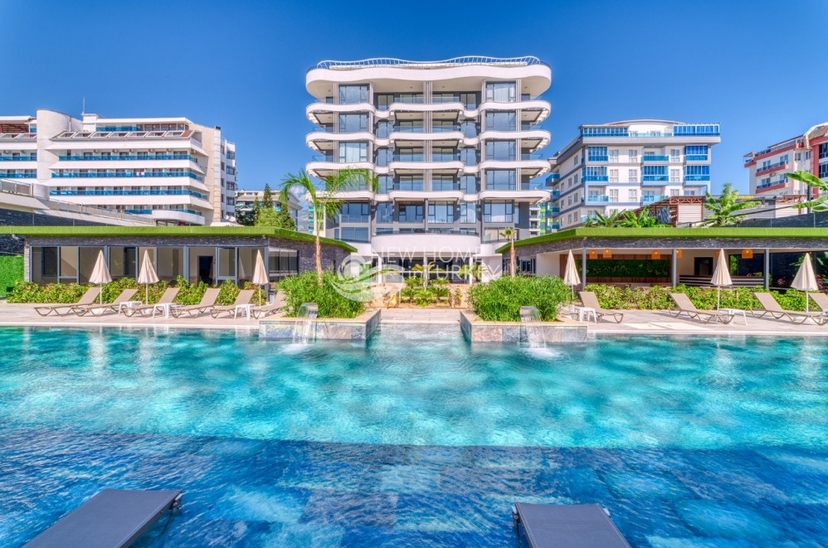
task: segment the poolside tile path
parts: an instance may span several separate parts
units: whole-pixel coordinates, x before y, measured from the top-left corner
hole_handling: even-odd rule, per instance
[[[83,499],[114,483],[126,488],[183,488],[184,506],[168,525],[164,517],[137,546],[191,546],[515,546],[510,514],[512,501],[601,503],[609,509],[616,524],[634,546],[760,546],[772,539],[785,539],[784,546],[816,547],[828,539],[828,454],[812,451],[777,448],[757,450],[647,450],[398,446],[70,432],[0,427],[0,516],[0,545],[17,545],[27,540],[22,531],[29,527],[44,528],[71,509],[71,500]]]

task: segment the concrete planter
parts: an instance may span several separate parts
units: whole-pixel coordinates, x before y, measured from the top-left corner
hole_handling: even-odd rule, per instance
[[[309,339],[314,340],[348,340],[352,341],[367,340],[379,326],[382,311],[370,309],[356,318],[352,319],[323,318],[314,320]],[[259,321],[259,336],[264,339],[279,340],[292,340],[296,325],[305,323],[305,318],[279,318]]]
[[[512,343],[527,342],[527,330],[526,325],[519,322],[486,322],[480,319],[471,311],[461,311],[461,328],[464,338],[472,344],[479,343]],[[533,329],[541,329],[546,342],[554,344],[578,343],[587,341],[587,325],[579,322],[558,321],[545,323],[533,324]]]

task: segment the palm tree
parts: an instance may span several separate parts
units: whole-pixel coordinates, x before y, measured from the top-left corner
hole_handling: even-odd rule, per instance
[[[289,201],[291,191],[295,188],[305,192],[305,198],[312,203],[314,214],[315,255],[316,269],[319,287],[322,286],[321,244],[320,240],[321,220],[336,215],[340,210],[343,204],[340,193],[365,187],[374,192],[378,191],[378,179],[372,174],[366,170],[358,169],[343,169],[325,177],[321,177],[322,188],[318,191],[314,183],[306,172],[302,170],[295,174],[287,174],[281,186],[279,198],[280,202],[285,203]]]
[[[586,227],[613,227],[618,226],[620,220],[620,214],[618,210],[614,210],[608,215],[604,215],[598,212],[596,212],[588,218],[585,224]]]
[[[647,228],[654,227],[660,224],[657,218],[651,215],[649,209],[645,207],[637,216],[632,210],[625,211],[623,216],[618,224],[618,226],[626,228]]]
[[[828,184],[809,172],[805,171],[795,171],[797,172],[788,173],[787,177],[801,182],[812,188],[818,189],[819,195],[812,200],[798,204],[794,207],[801,208],[810,208],[814,211],[824,211],[828,209],[828,205],[823,204],[828,198]]]
[[[512,227],[507,227],[498,234],[503,237],[509,239],[510,243],[510,275],[513,279],[516,275],[516,256],[514,244],[514,239],[518,232]]]
[[[701,226],[712,227],[732,226],[740,223],[745,214],[735,215],[739,211],[754,207],[761,203],[755,200],[739,201],[739,192],[732,188],[731,182],[724,185],[721,195],[718,199],[714,198],[709,192],[705,192],[705,208],[713,213],[701,222]]]

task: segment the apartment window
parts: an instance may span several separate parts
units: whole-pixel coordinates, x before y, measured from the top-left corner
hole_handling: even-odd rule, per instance
[[[477,165],[478,161],[477,150],[473,147],[465,147],[460,150],[460,160],[464,165],[469,166]]]
[[[828,177],[828,164],[819,164],[819,178],[823,178]]]
[[[455,211],[453,202],[438,202],[434,203],[429,203],[428,208],[428,222],[436,224],[449,224],[454,222],[454,217]]]
[[[669,194],[671,197],[675,197],[680,196],[680,190],[678,189],[670,189]]]
[[[397,131],[409,133],[421,133],[424,131],[423,120],[402,120],[397,122],[395,129]]]
[[[628,150],[628,154],[629,162],[632,163],[637,163],[638,161],[638,150],[630,149]]]
[[[413,147],[411,148],[398,148],[396,153],[393,159],[397,161],[410,162],[419,162],[423,161],[423,147]]]
[[[377,177],[379,185],[379,192],[384,194],[388,192],[393,189],[394,182],[392,177],[388,175],[380,175]]]
[[[516,158],[516,141],[486,141],[486,159],[489,160],[514,161]]]
[[[619,200],[619,190],[617,189],[610,189],[609,192],[609,202],[618,202]]]
[[[619,170],[617,169],[610,169],[609,172],[609,182],[613,183],[617,183],[619,179]]]
[[[643,166],[642,172],[644,181],[658,181],[667,180],[667,166]]]
[[[364,114],[339,114],[339,132],[343,133],[362,132],[367,131],[368,125],[368,113]]]
[[[476,204],[467,202],[460,202],[460,223],[477,223]]]
[[[369,89],[369,85],[339,85],[339,104],[355,104],[368,102]]]
[[[680,150],[678,149],[671,149],[670,152],[670,161],[674,163],[680,162]]]
[[[579,174],[575,174],[574,177],[574,183],[573,183],[576,187],[579,183]]]
[[[607,147],[591,146],[587,148],[587,161],[607,161],[608,158]]]
[[[375,162],[377,166],[382,167],[386,167],[393,157],[392,149],[386,148],[378,148],[375,153]]]
[[[460,123],[460,130],[466,138],[470,138],[478,136],[478,128],[477,123],[473,120],[467,120]]]
[[[476,177],[472,175],[465,175],[460,177],[460,189],[463,193],[468,194],[474,194],[478,192],[478,186]]]
[[[393,204],[387,202],[377,203],[376,210],[376,221],[379,223],[393,223]]]
[[[454,176],[450,175],[433,175],[431,189],[434,191],[449,191],[456,189]]]
[[[358,242],[369,242],[369,229],[366,227],[341,227],[341,239],[345,241]]]
[[[708,145],[691,145],[685,147],[685,156],[697,156],[701,155],[706,156],[708,153]]]
[[[638,189],[629,189],[628,192],[628,201],[631,202],[637,202],[638,200]]]
[[[486,83],[486,102],[509,103],[516,101],[516,82],[495,82],[495,83]]]
[[[828,158],[828,143],[824,143],[819,145],[818,154],[819,152],[819,158],[821,159]]]
[[[402,203],[398,205],[398,216],[399,222],[404,223],[423,222],[424,210],[422,204]]]
[[[516,172],[513,170],[486,170],[486,190],[516,190]]]
[[[432,132],[448,132],[457,131],[458,127],[456,123],[452,120],[434,120],[432,123]]]
[[[514,203],[502,201],[494,201],[492,202],[484,202],[483,207],[483,212],[484,222],[489,223],[517,223],[517,212],[515,208]]]
[[[607,171],[606,167],[600,166],[591,166],[583,168],[584,176],[583,181],[601,181],[606,180]]]
[[[619,155],[619,151],[616,149],[612,149],[608,151],[608,161],[610,162],[617,163],[618,161]]]
[[[516,127],[516,113],[512,112],[486,112],[486,130],[505,131],[515,131]]]
[[[434,147],[432,150],[432,161],[437,162],[452,161],[456,161],[459,156],[457,150],[453,148],[447,147]]]
[[[681,182],[681,175],[680,177],[681,170],[679,169],[670,169],[670,182]]]
[[[692,181],[705,180],[709,180],[710,166],[706,165],[690,165],[685,167],[685,180]]]
[[[381,111],[388,111],[390,104],[392,104],[394,99],[393,94],[375,94],[375,104],[377,109]]]
[[[424,187],[422,175],[399,175],[397,187],[399,190],[414,191],[422,191]]]
[[[478,105],[479,101],[479,94],[474,92],[465,92],[459,94],[459,99],[464,105],[465,109],[470,110],[476,109]]]
[[[340,212],[340,222],[368,222],[369,218],[369,203],[343,203]]]
[[[350,163],[367,162],[368,144],[364,142],[358,142],[354,143],[339,143],[339,163]]]

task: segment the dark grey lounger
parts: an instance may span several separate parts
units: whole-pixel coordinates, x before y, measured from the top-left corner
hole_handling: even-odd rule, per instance
[[[520,503],[515,503],[513,514],[514,524],[517,532],[519,524],[522,524],[531,548],[629,548],[629,545],[601,506],[597,504],[573,505],[555,505]]]
[[[24,548],[117,548],[129,546],[168,510],[176,508],[180,503],[181,491],[125,490],[104,489],[78,508],[68,514],[24,546]]]

